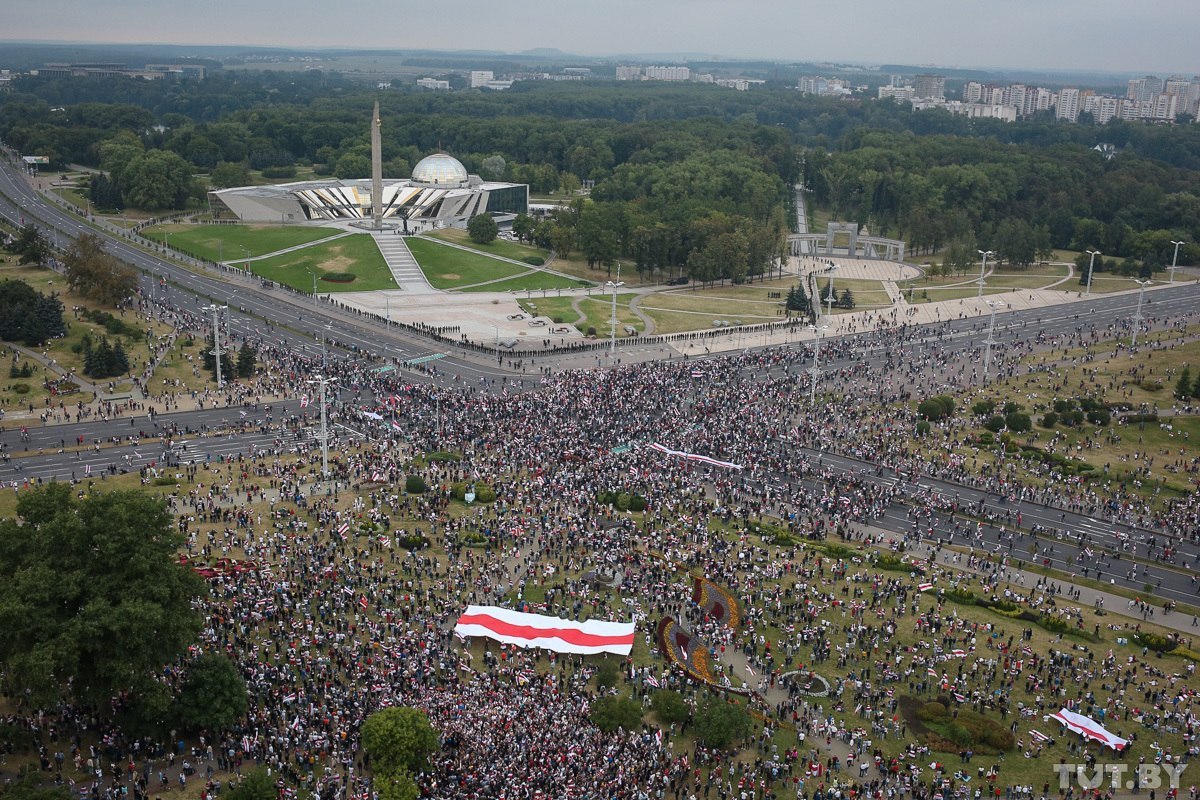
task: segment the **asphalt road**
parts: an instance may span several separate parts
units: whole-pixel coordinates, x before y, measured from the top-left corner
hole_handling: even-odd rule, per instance
[[[264,407],[210,409],[142,417],[28,428],[26,434],[10,422],[0,437],[12,458],[0,464],[0,480],[98,477],[101,473],[183,462],[207,463],[260,451],[309,452],[314,446],[311,421],[284,425],[283,420],[301,413],[297,401]],[[0,214],[16,224],[35,221],[52,241],[91,231],[105,237],[107,250],[143,271],[146,292],[176,306],[195,310],[214,301],[229,305],[231,330],[292,349],[309,348],[320,335],[371,354],[401,361],[433,354],[429,341],[346,319],[348,315],[290,291],[262,289],[257,280],[196,274],[104,230],[98,230],[40,197],[7,162],[0,164]],[[1149,532],[1120,524],[1063,511],[1027,501],[1013,502],[967,486],[921,477],[906,483],[911,490],[936,493],[978,516],[1022,513],[1022,527],[1044,527],[1044,535],[1012,534],[1013,524],[1006,519],[981,527],[981,539],[954,533],[954,520],[940,512],[914,526],[907,505],[895,504],[878,523],[901,536],[918,532],[990,552],[1001,552],[1029,562],[1049,558],[1053,567],[1071,572],[1100,567],[1104,581],[1140,591],[1144,585],[1161,583],[1155,594],[1165,599],[1192,601],[1197,591],[1185,567],[1200,568],[1200,546],[1183,542],[1174,566],[1138,566],[1136,577],[1126,577],[1133,558],[1150,559]],[[1127,324],[1137,306],[1137,296],[1097,296],[1081,303],[997,314],[996,352],[1017,341],[1104,329],[1114,324]],[[851,336],[852,356],[821,365],[835,370],[865,361],[879,365],[920,356],[933,346],[945,353],[980,350],[986,319],[971,317],[924,327],[924,335],[899,348],[870,345],[868,335]],[[425,378],[448,383],[513,375],[476,356],[450,353],[437,361],[437,375]],[[1142,312],[1148,318],[1191,313],[1200,308],[1200,288],[1190,283],[1148,293]],[[906,480],[886,472],[876,476],[876,465],[846,457],[812,452],[824,465],[886,483]],[[538,364],[559,369],[579,361],[579,356],[540,358]],[[642,348],[642,357],[666,356],[672,348]],[[172,445],[149,440],[163,432]],[[351,430],[334,428],[341,436],[354,436]]]

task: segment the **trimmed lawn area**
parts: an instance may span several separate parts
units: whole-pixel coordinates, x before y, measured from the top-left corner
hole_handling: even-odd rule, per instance
[[[398,288],[395,281],[372,236],[365,233],[339,238],[327,243],[319,244],[262,260],[248,262],[252,272],[262,277],[287,285],[304,292],[312,292],[313,285],[311,271],[319,278],[326,273],[353,273],[357,278],[349,282],[318,281],[317,293],[351,292]]]
[[[481,245],[473,242],[466,231],[455,227],[431,232],[427,235],[432,238],[449,242],[486,254],[517,260],[521,260],[527,257],[538,257],[544,259],[548,256],[548,252],[536,247],[498,238],[489,243]]]
[[[590,297],[570,298],[536,298],[519,301],[521,307],[529,313],[548,316],[552,319],[562,319],[564,324],[574,324],[579,316],[573,307],[572,300],[577,299],[579,308],[584,318],[575,325],[581,332],[586,333],[589,327],[595,328],[597,336],[604,337],[609,336],[612,311],[612,302],[611,295],[601,295],[597,293]],[[644,332],[645,324],[629,309],[629,303],[636,295],[632,293],[617,294],[617,337],[627,336],[623,328],[627,325],[634,327],[640,332]]]
[[[588,282],[539,270],[533,270],[527,273],[518,275],[502,281],[462,287],[462,292],[530,291],[551,290],[555,289],[584,287],[590,285]]]
[[[432,286],[439,289],[450,289],[464,287],[499,278],[512,278],[524,272],[522,267],[479,253],[469,252],[439,243],[435,240],[422,237],[410,237],[405,241]],[[489,288],[488,291],[504,291],[504,288]]]
[[[337,228],[267,225],[189,225],[176,224],[151,227],[142,232],[145,237],[165,243],[169,233],[171,248],[207,260],[236,262],[245,256],[248,250],[251,257],[266,255],[280,250],[321,240],[341,233]]]
[[[731,320],[740,319],[745,323],[751,324],[782,319],[775,311],[780,307],[777,301],[755,301],[735,300],[698,293],[694,296],[689,294],[658,293],[645,297],[640,307],[648,313],[661,310],[693,312],[698,315],[693,329],[708,329],[713,319]],[[706,320],[699,315],[707,316]]]

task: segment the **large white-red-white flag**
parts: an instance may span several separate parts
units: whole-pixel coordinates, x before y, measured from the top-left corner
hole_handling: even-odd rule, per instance
[[[743,466],[732,462],[720,460],[707,456],[673,449],[656,442],[650,445],[649,449],[659,452],[671,457],[676,457],[709,465],[741,471]]]
[[[595,620],[580,622],[543,615],[519,612],[495,606],[479,606],[471,605],[460,617],[455,627],[455,633],[461,636],[482,636],[525,648],[536,647],[561,653],[594,654],[604,652],[628,656],[634,643],[635,624]]]
[[[1051,716],[1063,724],[1070,730],[1085,737],[1096,741],[1105,746],[1118,750],[1128,745],[1128,740],[1111,733],[1095,720],[1064,708]]]

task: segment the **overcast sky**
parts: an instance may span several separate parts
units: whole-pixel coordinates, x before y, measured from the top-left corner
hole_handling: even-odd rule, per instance
[[[286,46],[521,50],[547,46],[585,55],[700,52],[732,57],[759,57],[784,60],[925,64],[946,67],[994,67],[1200,74],[1200,0],[777,0],[449,0],[105,0],[15,0],[0,13],[0,38],[135,43],[233,44]]]

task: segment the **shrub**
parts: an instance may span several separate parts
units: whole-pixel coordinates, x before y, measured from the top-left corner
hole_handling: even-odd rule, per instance
[[[558,315],[553,317],[552,321],[557,325],[561,325],[565,323],[565,319],[562,315]]]
[[[1111,413],[1106,409],[1097,408],[1087,412],[1087,417],[1088,421],[1097,426],[1107,426],[1111,421]]]
[[[998,415],[993,415],[986,420],[983,425],[987,430],[993,433],[999,433],[1005,426],[1005,417]]]
[[[1018,411],[1014,411],[1006,414],[1004,420],[1006,425],[1011,431],[1019,433],[1024,432],[1028,432],[1032,427],[1032,422],[1029,415]]]
[[[1042,418],[1040,424],[1043,427],[1049,429],[1054,427],[1058,421],[1058,414],[1055,412],[1047,412]]]
[[[357,277],[354,273],[344,272],[325,272],[319,278],[323,281],[338,283],[346,283],[353,282]]]
[[[426,453],[425,458],[426,462],[456,463],[460,461],[462,457],[459,453],[452,451],[433,451]]]
[[[978,416],[988,416],[992,414],[996,405],[995,401],[988,399],[975,402],[972,407],[972,412]]]
[[[173,486],[177,484],[177,480],[175,478],[167,476],[159,476],[154,479],[153,484],[157,486]]]
[[[1070,625],[1066,621],[1059,618],[1046,615],[1043,615],[1037,618],[1037,624],[1044,629],[1053,633],[1066,633],[1070,631]]]
[[[645,498],[637,494],[633,494],[630,498],[628,508],[631,511],[636,513],[645,511],[647,504]]]
[[[14,393],[22,395],[30,392],[31,388],[29,384],[25,383],[19,383],[12,385],[11,389]]]
[[[967,605],[973,605],[978,602],[978,598],[972,592],[960,589],[946,589],[943,594],[945,598],[957,603]]]
[[[661,721],[668,724],[685,722],[690,712],[681,695],[677,691],[665,689],[659,689],[652,695],[651,706]]]
[[[1063,424],[1073,427],[1077,427],[1081,425],[1084,419],[1084,412],[1077,410],[1070,410],[1061,414],[1060,418]]]
[[[539,256],[533,255],[522,257],[521,261],[532,266],[539,267],[544,265],[545,259]]]
[[[1152,633],[1137,633],[1132,636],[1132,640],[1139,645],[1156,652],[1166,653],[1175,650],[1178,646],[1178,642],[1172,638]]]
[[[940,395],[925,400],[918,404],[917,413],[930,421],[938,421],[953,415],[955,407],[955,401],[950,396]]]
[[[596,676],[596,686],[601,687],[610,688],[616,686],[621,673],[621,671],[616,661],[607,658],[600,661],[597,667]]]
[[[397,545],[408,550],[415,550],[420,549],[428,545],[429,543],[425,536],[419,532],[415,532],[401,536],[397,536],[396,541]]]
[[[931,424],[926,420],[920,420],[915,427],[915,434],[920,437],[925,437],[929,435],[931,428]]]
[[[586,335],[590,337],[596,336],[596,328],[593,326],[589,326],[586,331]]]
[[[606,733],[611,733],[619,729],[631,731],[639,727],[641,723],[641,705],[632,699],[607,696],[599,699],[592,706],[589,716],[590,720],[602,731]]]
[[[424,478],[419,475],[410,475],[406,477],[405,489],[407,493],[414,494],[421,494],[428,491],[428,486]]]
[[[1021,404],[1011,401],[1005,403],[1002,410],[1005,415],[1006,415],[1018,412],[1022,410]]]

